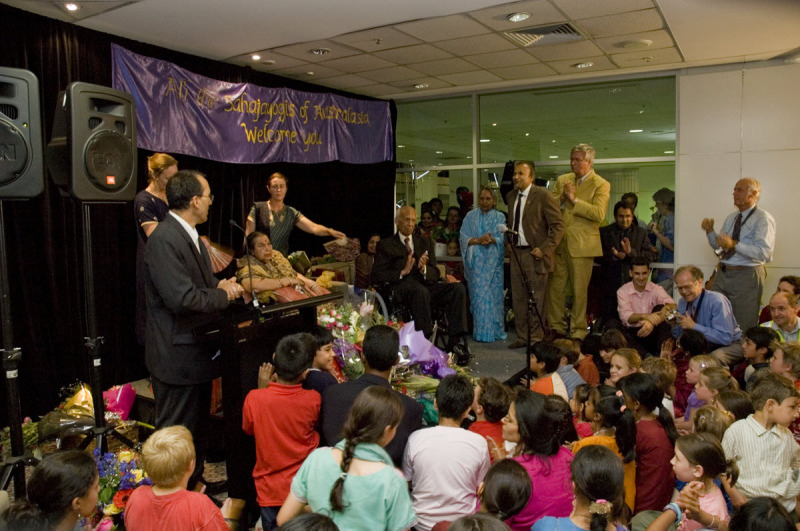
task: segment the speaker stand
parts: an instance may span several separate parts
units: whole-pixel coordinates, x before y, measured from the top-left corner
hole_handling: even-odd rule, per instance
[[[87,355],[91,367],[90,382],[95,418],[95,427],[90,430],[79,446],[80,449],[85,449],[94,439],[97,449],[104,453],[107,451],[107,439],[110,435],[132,449],[136,449],[137,445],[116,430],[114,426],[107,425],[105,421],[105,414],[104,401],[102,393],[102,361],[101,348],[105,339],[97,334],[96,307],[94,285],[90,203],[84,201],[82,205],[83,213],[83,247],[84,269],[85,301],[87,317],[87,324],[89,336],[84,338]]]
[[[0,314],[2,318],[3,348],[2,353],[2,363],[6,379],[8,418],[10,430],[11,446],[11,458],[4,462],[0,474],[0,489],[6,490],[10,483],[12,476],[14,480],[15,497],[20,498],[26,495],[25,472],[25,466],[35,466],[39,461],[25,452],[22,430],[21,411],[18,380],[18,368],[22,355],[21,349],[13,347],[13,329],[11,315],[10,294],[8,277],[4,219],[4,202],[0,198]]]

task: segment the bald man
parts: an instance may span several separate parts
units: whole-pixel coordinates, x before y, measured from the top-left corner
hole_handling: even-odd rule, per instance
[[[405,206],[398,210],[395,220],[398,232],[391,237],[382,239],[377,246],[375,259],[372,271],[372,282],[376,284],[390,283],[399,302],[409,307],[417,330],[422,331],[427,338],[431,337],[433,326],[431,308],[442,307],[446,309],[450,336],[449,350],[455,353],[459,364],[467,364],[470,357],[466,341],[466,291],[462,283],[441,283],[440,273],[437,267],[433,245],[430,239],[414,234],[416,223],[416,213],[413,207]]]
[[[725,295],[730,300],[736,320],[742,330],[746,330],[758,324],[759,311],[765,276],[765,264],[772,260],[776,233],[775,219],[766,211],[757,207],[761,191],[760,183],[754,178],[744,178],[737,182],[733,191],[733,202],[737,210],[726,218],[720,233],[715,232],[713,219],[705,218],[700,225],[706,232],[709,244],[721,258],[717,267],[715,281],[712,289]]]

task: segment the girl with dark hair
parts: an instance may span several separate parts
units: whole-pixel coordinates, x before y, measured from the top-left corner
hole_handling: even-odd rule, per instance
[[[486,514],[476,514],[462,517],[455,521],[448,527],[448,531],[507,531],[511,528],[503,522]]]
[[[633,411],[636,422],[636,492],[634,514],[646,510],[661,510],[670,501],[674,486],[674,475],[670,461],[674,452],[674,443],[678,436],[671,414],[662,406],[664,394],[653,374],[635,373],[620,379],[618,385],[624,396],[627,408]]]
[[[579,439],[573,420],[572,411],[569,404],[565,399],[558,395],[550,395],[546,397],[546,410],[555,423],[560,445],[569,447],[573,443]]]
[[[700,433],[687,435],[679,438],[676,443],[675,454],[672,462],[677,480],[690,483],[682,490],[676,503],[671,503],[666,506],[664,512],[648,527],[648,531],[667,531],[675,522],[679,522],[680,531],[692,531],[700,529],[718,529],[721,523],[727,523],[729,517],[727,505],[721,490],[714,482],[720,476],[725,474],[731,486],[735,485],[738,475],[738,468],[733,460],[727,459],[719,441],[710,434]]]
[[[580,440],[573,445],[573,452],[577,453],[580,449],[590,445],[599,445],[607,447],[619,456],[623,463],[625,474],[625,501],[631,511],[635,504],[636,490],[635,446],[636,442],[636,420],[633,412],[627,406],[622,392],[608,386],[600,386],[590,399],[590,406],[587,410],[587,415],[592,423],[594,435]]]
[[[513,459],[524,467],[531,479],[533,492],[523,510],[517,515],[506,521],[512,530],[528,531],[533,523],[544,516],[568,516],[571,510],[573,497],[570,479],[569,467],[573,457],[573,453],[561,446],[559,438],[560,415],[547,408],[547,399],[544,395],[528,390],[520,390],[510,408],[507,417],[503,419],[503,436],[506,441],[517,443]]]
[[[731,531],[796,531],[796,527],[787,511],[777,500],[767,497],[757,497],[750,500],[742,506],[738,510],[731,519],[727,528]],[[723,531],[724,525],[717,528]]]
[[[97,507],[99,488],[99,477],[94,459],[87,453],[75,449],[52,454],[44,458],[40,464],[34,468],[27,485],[27,497],[16,501],[5,513],[4,518],[8,531],[72,531],[80,519],[92,515]]]
[[[558,518],[546,517],[536,522],[531,531],[571,531],[575,530],[598,531],[622,531],[626,529],[617,523],[623,520],[626,511],[624,499],[624,471],[619,458],[609,449],[603,446],[593,445],[581,449],[576,454],[571,466],[571,477],[574,488],[575,506],[569,518]]]
[[[292,519],[285,524],[276,529],[278,531],[339,531],[339,529],[332,519],[325,515],[314,513],[308,513],[296,517]]]
[[[733,420],[736,421],[744,419],[755,412],[751,401],[748,394],[744,391],[740,390],[727,390],[719,393],[716,398],[716,407],[726,413],[732,415]]]
[[[409,528],[416,520],[406,482],[396,471],[390,456],[383,449],[393,438],[403,414],[402,402],[394,391],[380,386],[372,386],[361,391],[354,401],[342,430],[345,438],[333,448],[319,448],[310,454],[292,481],[291,490],[278,514],[277,523],[281,525],[304,511],[307,506],[314,512],[321,512],[330,516],[341,529],[371,531],[376,529],[399,530]]]

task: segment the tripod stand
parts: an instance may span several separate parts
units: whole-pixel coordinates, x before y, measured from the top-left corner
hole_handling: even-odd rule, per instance
[[[86,350],[91,368],[90,382],[95,418],[95,426],[90,430],[79,446],[80,449],[85,449],[94,439],[96,443],[96,448],[103,452],[107,451],[107,436],[112,436],[133,450],[136,446],[132,441],[117,431],[114,426],[107,425],[105,421],[105,412],[102,391],[102,357],[101,348],[104,342],[104,337],[97,335],[96,309],[92,257],[91,214],[90,203],[82,203],[83,213],[83,243],[85,302],[87,318],[88,337],[84,337]]]
[[[13,475],[14,481],[15,495],[18,499],[26,494],[25,475],[25,466],[35,466],[39,461],[25,452],[22,432],[21,411],[18,380],[18,369],[22,356],[21,349],[13,347],[13,329],[12,325],[5,236],[3,201],[0,199],[0,315],[2,319],[3,344],[2,355],[2,363],[6,378],[8,417],[10,429],[12,457],[3,463],[0,473],[0,489],[5,490],[9,485]]]
[[[532,316],[535,315],[543,331],[545,330],[545,324],[541,316],[536,300],[534,291],[530,284],[526,270],[523,267],[518,252],[526,252],[524,251],[519,251],[514,244],[514,239],[510,230],[503,233],[513,237],[509,239],[511,244],[513,260],[520,272],[523,283],[525,293],[527,298],[526,303],[526,312],[525,316],[526,324],[526,336],[524,339],[526,343],[526,367],[522,370],[526,376],[526,384],[530,388],[531,380],[531,374],[530,365],[532,354],[531,334],[532,330]],[[521,316],[515,316],[516,319]]]

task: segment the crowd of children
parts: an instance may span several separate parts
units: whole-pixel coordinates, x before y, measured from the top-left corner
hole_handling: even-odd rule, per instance
[[[664,348],[660,357],[643,359],[614,332],[583,342],[564,339],[536,344],[531,360],[532,383],[516,374],[506,384],[485,376],[474,382],[459,373],[441,379],[434,395],[438,425],[421,429],[422,408],[388,384],[399,346],[396,331],[379,325],[368,330],[362,355],[368,372],[358,380],[339,385],[330,373],[332,336],[324,329],[288,336],[279,341],[271,364],[260,368],[259,388],[246,395],[242,429],[255,437],[256,465],[252,472],[263,529],[430,530],[602,530],[796,529],[800,488],[800,343],[779,343],[770,329],[758,326],[744,332],[745,367],[726,367],[707,354],[708,344],[690,329]],[[137,488],[128,502],[126,529],[225,529],[236,524],[228,502],[219,510],[207,496],[185,490],[195,461],[192,437],[185,428],[177,426],[156,431],[144,444],[141,460],[154,485]],[[63,453],[46,458],[31,478],[28,498],[15,503],[3,518],[8,529],[69,529],[96,504],[97,474],[75,454]],[[54,478],[71,469],[71,481]]]

